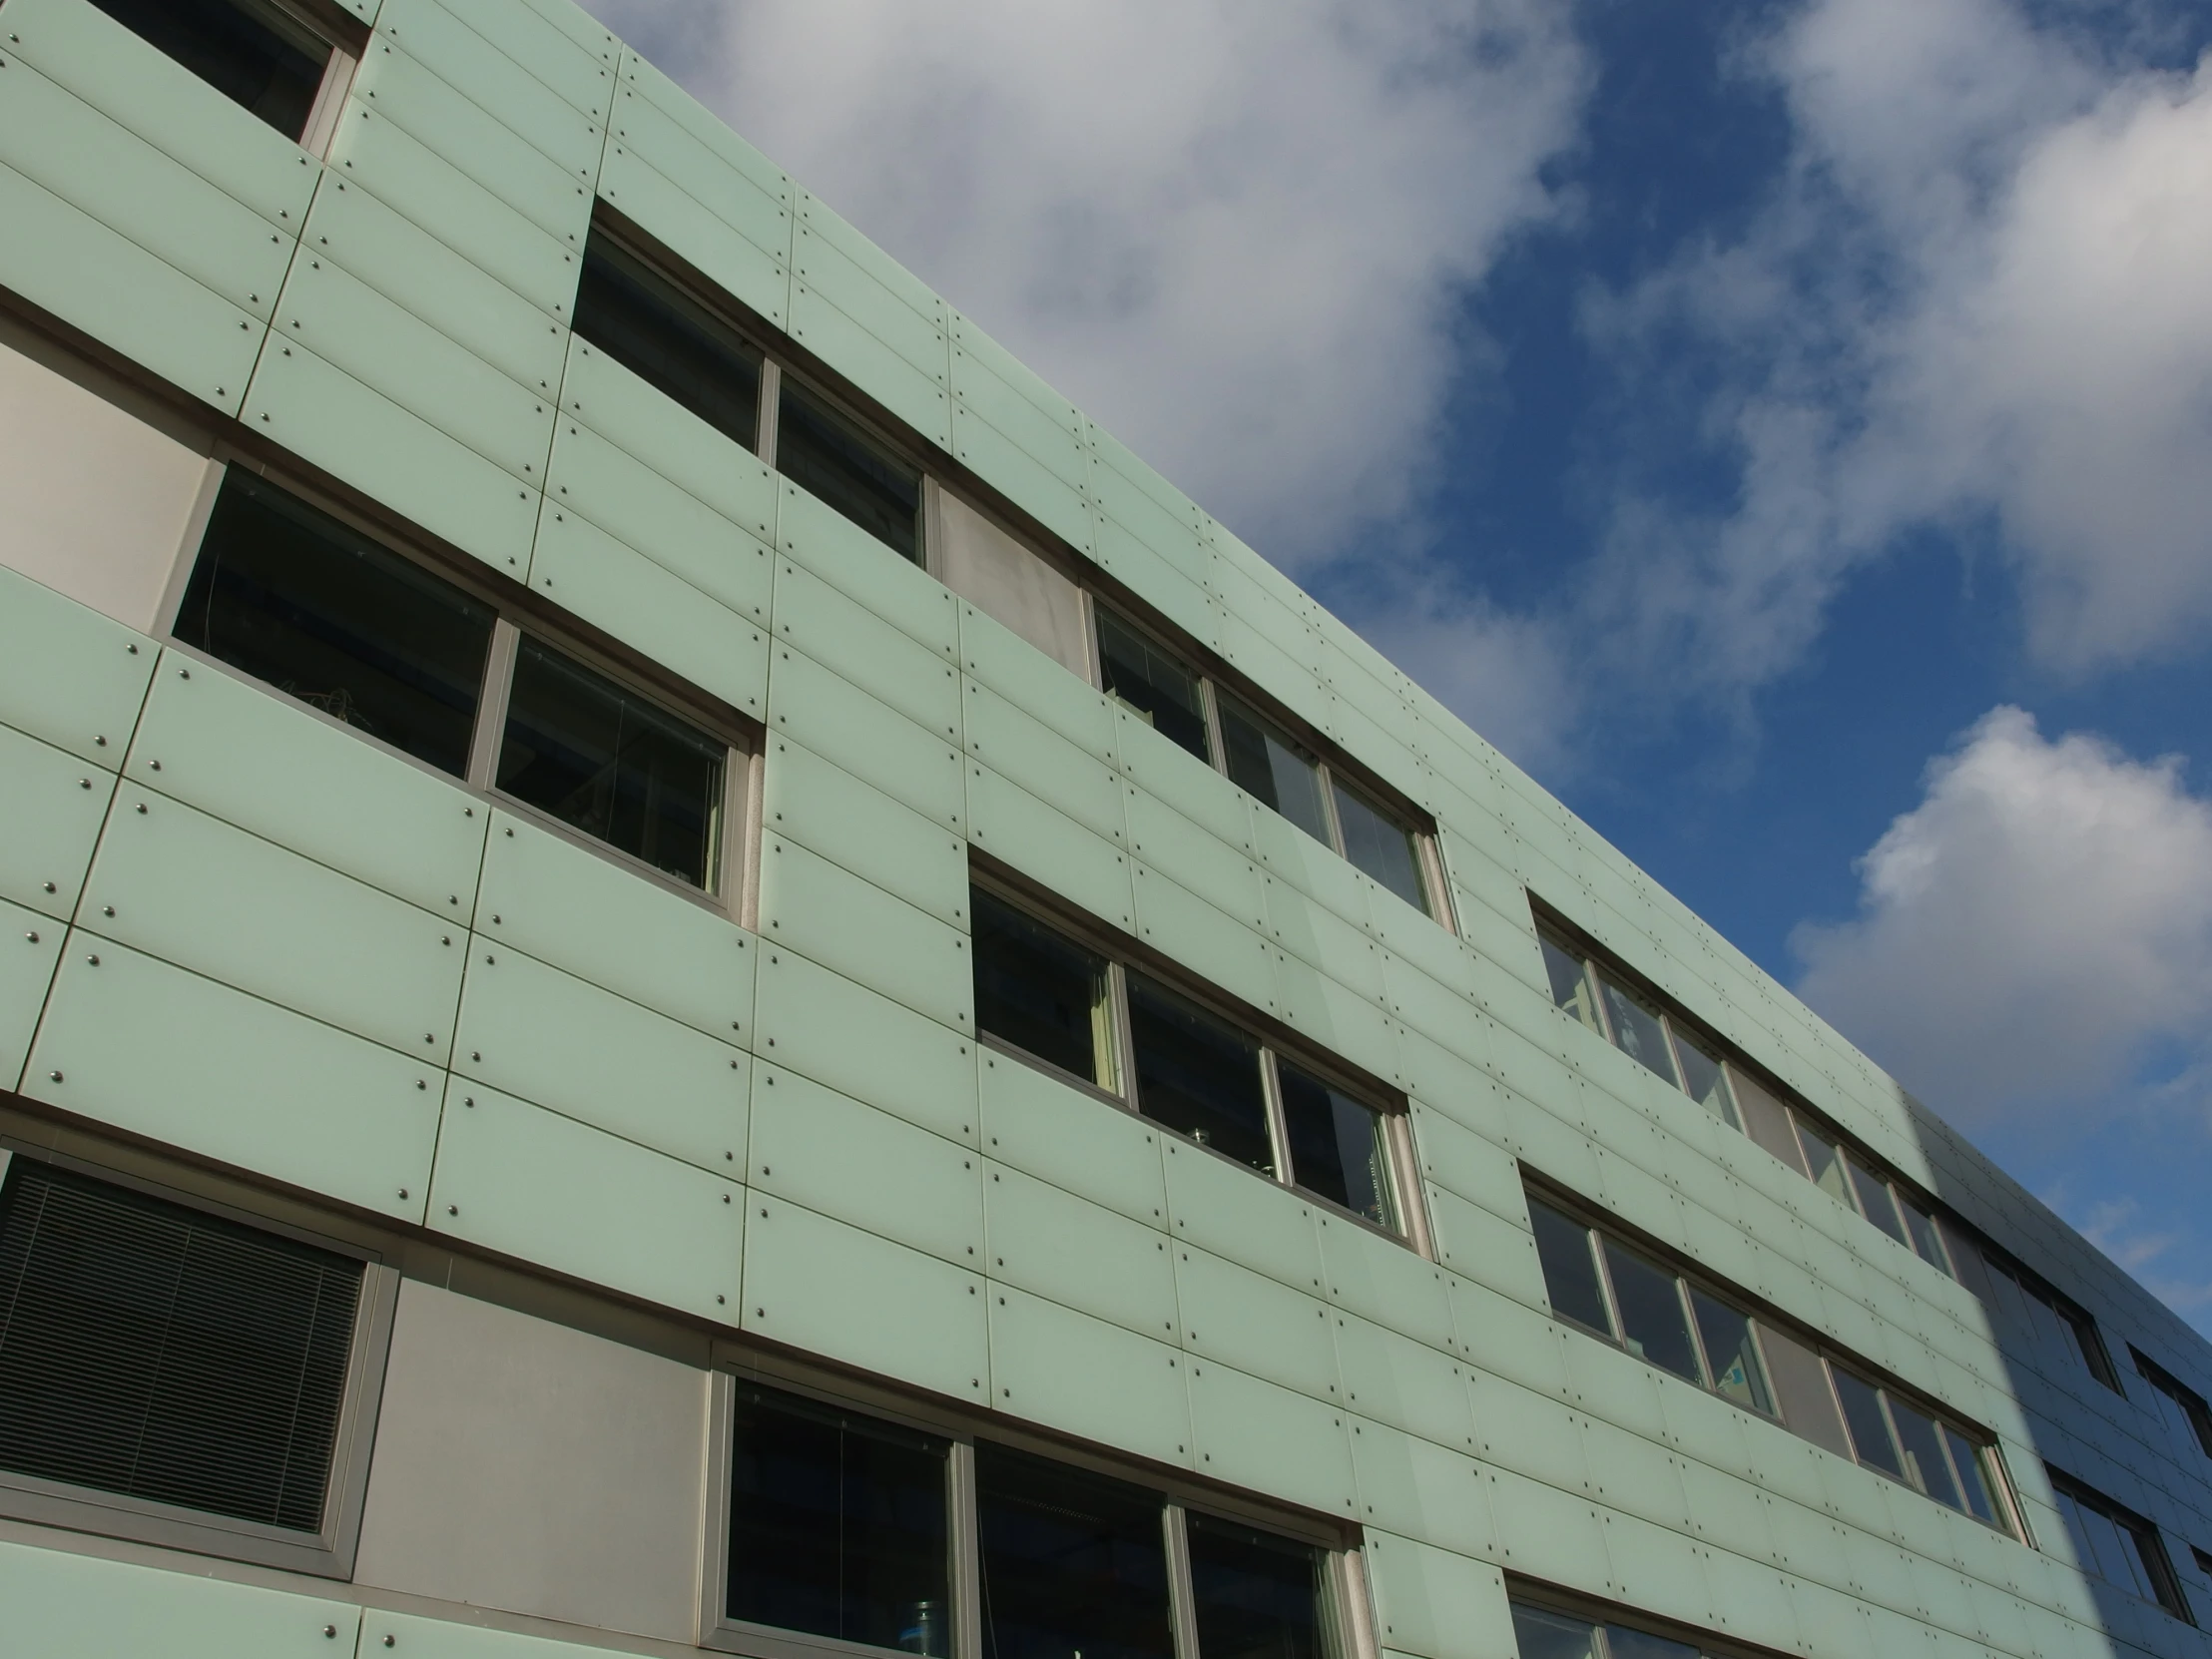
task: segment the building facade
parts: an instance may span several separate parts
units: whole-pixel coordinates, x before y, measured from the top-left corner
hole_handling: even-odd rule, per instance
[[[5,0],[0,10],[0,1616],[6,1654],[526,1659],[725,1650],[767,1659],[2035,1659],[2212,1653],[2212,1353],[2180,1321],[1251,549],[567,0]]]

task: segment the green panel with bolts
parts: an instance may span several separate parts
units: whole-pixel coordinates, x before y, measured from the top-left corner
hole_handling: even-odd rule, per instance
[[[622,49],[616,38],[583,10],[562,0],[445,0],[453,14],[585,114],[599,119],[606,115],[614,86],[614,73]]]
[[[1251,928],[1266,929],[1268,918],[1260,871],[1238,847],[1227,842],[1170,808],[1142,788],[1128,788],[1125,805],[1129,850],[1149,868],[1165,874]]]
[[[954,391],[965,400],[977,406],[994,397],[1012,398],[1031,412],[1018,417],[1026,422],[1032,415],[1041,416],[1053,430],[1062,430],[1080,443],[1086,434],[1086,421],[1068,400],[965,316],[952,312],[948,321],[959,354],[954,365]],[[997,382],[988,391],[978,390],[972,397],[962,379],[962,371]],[[1013,424],[1005,429],[1014,434]]]
[[[956,928],[968,928],[968,875],[964,844],[957,834],[935,826],[887,796],[795,743],[779,740],[771,748],[764,771],[763,825],[772,833],[786,836]]]
[[[1167,1237],[1157,1224],[1141,1223],[1004,1164],[992,1162],[983,1191],[988,1251],[984,1271],[991,1278],[1170,1346],[1180,1345],[1175,1270]]]
[[[1347,1407],[1377,1423],[1458,1450],[1472,1452],[1474,1445],[1474,1421],[1469,1402],[1466,1367],[1451,1356],[1349,1314],[1338,1312],[1332,1316],[1338,1354],[1338,1366]]]
[[[760,883],[761,932],[767,941],[797,951],[939,1022],[969,1033],[973,1028],[971,967],[964,933],[785,838],[772,834],[764,837]]]
[[[457,1623],[375,1608],[361,1610],[360,1655],[367,1656],[395,1648],[411,1659],[601,1659],[609,1650],[602,1646],[574,1644],[536,1635],[526,1635],[486,1625]]]
[[[1370,1527],[1365,1540],[1366,1575],[1385,1656],[1402,1653],[1425,1659],[1515,1659],[1518,1654],[1503,1578],[1495,1566],[1409,1538],[1393,1536]]]
[[[1282,1013],[1274,953],[1258,932],[1139,860],[1131,861],[1139,938],[1203,980],[1267,1014]]]
[[[1081,492],[1081,453],[1070,441],[1067,455],[1059,458],[1059,469],[1032,454],[967,405],[956,400],[952,406],[952,453],[960,462],[1080,552],[1090,553],[1096,539],[1087,499]]]
[[[1350,1419],[1352,1455],[1358,1484],[1360,1519],[1471,1556],[1496,1554],[1502,1537],[1494,1530],[1487,1499],[1488,1477],[1482,1465],[1459,1449],[1447,1447],[1355,1415]]]
[[[1357,993],[1381,1010],[1388,1003],[1382,946],[1369,933],[1271,872],[1266,878],[1266,933],[1288,954]]]
[[[1156,730],[1149,719],[1126,707],[1115,705],[1115,762],[1134,784],[1248,858],[1256,853],[1253,799],[1209,764]]]
[[[1316,1295],[1303,1292],[1176,1238],[1172,1252],[1183,1345],[1194,1357],[1213,1360],[1336,1406],[1343,1403],[1337,1368],[1333,1316]]]
[[[21,1077],[39,1017],[47,997],[66,934],[65,926],[39,913],[0,898],[0,1087],[13,1089]]]
[[[721,1041],[477,934],[470,937],[453,1063],[457,1075],[484,1083],[725,1177],[737,1178],[745,1151],[751,1063],[749,1056]]]
[[[729,1325],[740,1283],[746,1189],[742,1185],[459,1076],[449,1079],[427,1216],[432,1230],[699,1318]]]
[[[108,771],[120,769],[159,654],[147,638],[13,570],[0,566],[0,722]]]
[[[1083,1092],[1021,1060],[986,1050],[981,1059],[980,1096],[983,1148],[989,1156],[1152,1228],[1165,1228],[1167,1199],[1161,1162],[1163,1134],[1130,1113]]]
[[[1203,542],[1197,527],[1197,510],[1186,502],[1180,511],[1166,508],[1148,492],[1133,485],[1112,463],[1100,460],[1090,468],[1087,482],[1101,512],[1192,580],[1211,586],[1212,550]]]
[[[619,138],[610,141],[601,171],[597,194],[724,290],[781,329],[789,313],[790,277],[785,256],[767,250],[703,208],[701,204]],[[788,236],[788,218],[782,228]]]
[[[989,1323],[991,1405],[1007,1415],[1170,1466],[1193,1464],[1186,1359],[1175,1348],[1010,1286],[990,1286]]]
[[[780,173],[761,176],[751,169],[733,165],[731,159],[706,144],[655,101],[626,86],[618,98],[608,155],[633,157],[764,257],[758,269],[780,268],[790,260],[793,232],[788,200],[789,186]]]
[[[1206,648],[1219,649],[1220,629],[1218,609],[1197,580],[1111,519],[1104,519],[1098,526],[1097,556],[1099,564]]]
[[[791,285],[791,332],[796,340],[941,450],[951,448],[950,404],[940,378],[915,365],[906,352],[893,346],[805,281],[795,277]],[[886,298],[873,307],[873,320],[882,323],[913,316],[906,308]],[[818,255],[817,264],[829,263]]]
[[[951,380],[961,414],[984,423],[1065,487],[1080,492],[1086,485],[1087,465],[1082,445],[1066,424],[1015,390],[1006,380],[976,359],[971,350],[972,337],[964,332],[955,338],[952,349]],[[961,441],[965,442],[967,427],[963,422]]]
[[[787,174],[657,67],[626,47],[621,52],[621,78],[623,94],[648,102],[691,138],[772,199],[789,207],[796,189]],[[563,6],[567,0],[545,0],[550,5]]]
[[[1193,1358],[1187,1363],[1197,1471],[1275,1498],[1351,1519],[1357,1512],[1350,1434],[1343,1408],[1212,1362]]]
[[[1321,1251],[1325,1294],[1334,1306],[1407,1337],[1431,1349],[1449,1352],[1457,1348],[1446,1272],[1371,1228],[1318,1210],[1314,1215]]]
[[[572,181],[589,187],[595,178],[603,146],[607,80],[600,65],[580,56],[537,54],[540,64],[558,64],[564,89],[556,89],[437,0],[386,0],[378,15],[371,57],[387,42],[394,43],[555,164]]]
[[[1116,705],[1055,660],[993,618],[964,603],[959,606],[959,655],[964,674],[1026,713],[1096,759],[1111,765],[1117,763]]]
[[[965,681],[963,735],[968,754],[1103,838],[1121,846],[1125,840],[1125,785],[1112,768],[1031,717],[1004,698],[974,680]]]
[[[112,774],[5,726],[0,726],[0,896],[64,922],[74,913],[79,891],[117,783]]]
[[[1397,1076],[1397,1029],[1386,1014],[1351,989],[1287,952],[1277,952],[1274,959],[1279,1014],[1284,1020],[1326,1050],[1383,1079]]]
[[[795,257],[796,269],[839,306],[878,332],[881,338],[908,351],[914,364],[943,380],[950,368],[946,352],[951,314],[946,302],[811,192],[799,192],[799,237]],[[892,321],[879,326],[870,318],[876,305],[895,302],[910,312],[914,322]],[[940,342],[933,350],[922,332],[912,331],[915,322]]]
[[[420,1221],[436,1132],[439,1069],[95,936],[77,931],[68,944],[25,1076],[25,1093],[65,1110],[393,1218]]]
[[[1163,1135],[1164,1160],[1173,1236],[1259,1272],[1302,1293],[1319,1296],[1323,1288],[1320,1250],[1313,1208],[1287,1190],[1215,1153]]]
[[[958,832],[965,824],[962,758],[956,750],[936,740],[904,716],[798,651],[779,645],[773,653],[770,692],[771,745],[782,739],[797,742],[936,824]]]
[[[973,844],[1108,924],[1129,932],[1135,928],[1131,871],[1127,854],[987,767],[970,766],[968,784],[969,837]]]
[[[961,733],[961,681],[956,665],[941,652],[925,646],[791,559],[778,561],[773,630],[779,642],[791,645],[925,728],[933,738],[958,747]]]
[[[913,563],[799,486],[787,480],[782,482],[777,530],[778,547],[786,556],[952,663],[958,662],[958,604],[951,592]]]

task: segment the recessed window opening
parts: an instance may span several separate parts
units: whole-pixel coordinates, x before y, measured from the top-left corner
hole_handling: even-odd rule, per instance
[[[983,1652],[987,1659],[1066,1659],[1077,1651],[1093,1659],[1175,1659],[1167,1541],[1159,1494],[986,1444],[977,1448],[976,1474]]]
[[[1226,774],[1252,797],[1325,844],[1335,843],[1329,820],[1326,791],[1319,761],[1309,752],[1237,700],[1219,697]]]
[[[2153,1603],[2184,1622],[2195,1622],[2154,1524],[2061,1472],[2050,1468],[2054,1494],[2082,1570],[2127,1593]]]
[[[2114,1392],[2126,1392],[2091,1316],[2018,1263],[1992,1250],[1982,1251],[1983,1261],[1993,1293],[2006,1311],[2013,1327],[2027,1337],[2031,1350],[2059,1375],[2081,1371]]]
[[[1515,1601],[1511,1609],[1518,1659],[1699,1659],[1704,1649],[1630,1626],[1585,1619]]]
[[[1186,1519],[1191,1595],[1200,1649],[1207,1659],[1325,1659],[1330,1649],[1330,1612],[1320,1554],[1314,1547],[1252,1527],[1193,1512]]]
[[[2139,1375],[2150,1384],[2154,1406],[2170,1431],[2179,1442],[2193,1447],[2212,1458],[2212,1411],[2204,1398],[2140,1352],[2131,1348],[2130,1352]]]
[[[921,532],[922,478],[920,470],[900,460],[818,395],[800,386],[787,375],[781,378],[774,463],[777,470],[910,562],[923,563]]]
[[[1148,1118],[1269,1175],[1277,1174],[1278,1163],[1270,1129],[1261,1046],[1257,1041],[1144,976],[1130,974],[1128,995],[1138,1110]]]
[[[287,138],[299,140],[305,133],[332,57],[332,44],[284,9],[251,0],[93,0],[102,11]]]
[[[1150,725],[1208,766],[1214,765],[1202,680],[1106,608],[1098,607],[1096,627],[1104,691]]]
[[[1669,1083],[1680,1089],[1731,1128],[1743,1130],[1743,1121],[1720,1050],[1711,1040],[1691,1030],[1679,1015],[1642,991],[1631,987],[1620,973],[1559,931],[1539,922],[1538,937],[1554,1005]]]
[[[748,450],[757,447],[763,354],[668,277],[602,234],[595,234],[587,245],[573,318],[577,334]]]

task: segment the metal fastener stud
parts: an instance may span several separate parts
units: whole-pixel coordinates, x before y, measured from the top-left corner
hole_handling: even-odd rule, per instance
[[[448,1210],[449,1216],[457,1216],[458,1213],[457,1206],[449,1205]]]
[[[401,1200],[407,1199],[408,1195],[407,1189],[402,1188],[397,1190],[397,1197]]]
[[[334,1639],[337,1633],[336,1625],[332,1624],[326,1624],[323,1629],[323,1633],[325,1637]]]
[[[105,905],[102,911],[103,915],[110,918],[114,917],[116,912],[112,905]]]
[[[40,941],[40,935],[36,930],[25,933],[27,941],[35,944]]]
[[[49,1079],[57,1084],[64,1080],[63,1073],[58,1070],[49,1071]]]

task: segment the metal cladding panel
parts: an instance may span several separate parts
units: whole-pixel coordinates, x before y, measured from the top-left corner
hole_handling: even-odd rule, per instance
[[[131,779],[463,925],[472,910],[488,819],[486,811],[453,782],[391,754],[260,686],[174,650],[165,652],[128,758]]]
[[[755,155],[739,159],[710,144],[655,97],[626,85],[617,99],[608,155],[631,154],[725,227],[781,267],[790,261],[793,239],[790,180]]]
[[[1337,1348],[1337,1362],[1348,1408],[1388,1427],[1462,1452],[1474,1449],[1474,1419],[1470,1406],[1466,1367],[1451,1356],[1341,1311],[1331,1316]]]
[[[1570,1398],[1564,1344],[1571,1339],[1547,1314],[1535,1311],[1463,1277],[1453,1274],[1448,1281],[1459,1347],[1473,1366],[1518,1382],[1529,1389],[1563,1399]]]
[[[1416,1103],[1411,1112],[1416,1153],[1424,1178],[1518,1226],[1525,1223],[1528,1214],[1518,1162],[1499,1146],[1441,1115]]]
[[[615,69],[622,52],[621,43],[592,17],[566,0],[447,0],[449,10],[586,113],[604,115],[613,90]]]
[[[1420,1539],[1465,1556],[1495,1556],[1500,1545],[1487,1502],[1488,1477],[1483,1467],[1465,1453],[1355,1415],[1350,1417],[1352,1454],[1358,1486],[1360,1520]]]
[[[1008,1285],[989,1286],[990,1403],[999,1411],[1165,1464],[1190,1466],[1194,1463],[1185,1358],[1174,1348]]]
[[[1115,704],[1015,632],[965,602],[958,607],[959,658],[964,673],[1101,762],[1121,764]]]
[[[1280,1499],[1349,1518],[1357,1514],[1357,1491],[1348,1423],[1343,1408],[1211,1361],[1187,1361],[1196,1467],[1201,1473]]]
[[[972,765],[968,782],[969,838],[976,845],[1098,918],[1128,933],[1135,928],[1132,873],[1126,853],[988,768]]]
[[[764,837],[760,886],[762,936],[876,990],[937,1021],[969,1034],[973,1029],[972,977],[965,933],[777,834]]]
[[[1468,1389],[1475,1444],[1471,1449],[1497,1465],[1557,1489],[1587,1498],[1594,1489],[1585,1449],[1585,1430],[1589,1419],[1579,1417],[1555,1396],[1526,1387],[1514,1381],[1477,1369],[1470,1378]]]
[[[965,825],[963,765],[960,755],[888,706],[799,652],[778,645],[772,664],[769,725],[777,740],[795,741],[934,823],[959,831]]]
[[[1198,579],[1184,573],[1175,563],[1129,533],[1111,518],[1099,521],[1097,557],[1103,567],[1206,648],[1219,649],[1220,621],[1218,610]]]
[[[1626,1514],[1602,1509],[1601,1519],[1614,1594],[1657,1616],[1692,1623],[1709,1623],[1719,1609],[1733,1604],[1716,1599],[1702,1569],[1706,1552],[1688,1535]],[[1793,1622],[1790,1640],[1784,1644],[1786,1650],[1797,1645]],[[1771,1642],[1771,1632],[1761,1631],[1760,1639]]]
[[[1452,1040],[1460,1028],[1473,1024],[1474,1010],[1471,998],[1402,957],[1384,950],[1378,959],[1383,971],[1385,1005],[1390,1013],[1406,1025],[1439,1041]]]
[[[1175,1238],[1251,1269],[1305,1294],[1320,1295],[1324,1286],[1316,1215],[1311,1205],[1261,1173],[1168,1135],[1162,1137],[1170,1215]]]
[[[1328,1051],[1384,1079],[1398,1076],[1397,1029],[1382,1010],[1297,957],[1278,951],[1275,955],[1276,1010],[1284,1020]]]
[[[1199,532],[1202,516],[1196,507],[1155,476],[1152,489],[1134,483],[1123,469],[1120,459],[1095,452],[1088,485],[1101,512],[1193,580],[1212,586],[1213,551]],[[1172,504],[1155,491],[1178,497]]]
[[[1050,462],[1035,456],[956,396],[951,408],[952,455],[1015,504],[1080,552],[1089,553],[1096,542],[1089,502],[1081,491],[1082,451],[1069,439],[1067,455]],[[954,345],[955,387],[959,384],[961,353]]]
[[[0,1088],[14,1089],[20,1079],[35,1031],[51,985],[67,930],[63,925],[38,913],[0,898]]]
[[[965,1145],[977,1144],[976,1047],[968,1037],[790,951],[764,945],[758,980],[754,1046],[764,1058]]]
[[[1016,1167],[1048,1183],[1153,1228],[1167,1228],[1167,1195],[1162,1165],[1163,1134],[1133,1114],[1060,1081],[1027,1062],[985,1050],[980,1068],[980,1103],[984,1150],[990,1158]]]
[[[951,412],[940,377],[912,364],[906,352],[885,342],[866,322],[856,319],[801,278],[791,282],[791,333],[795,338],[938,448],[951,449]],[[879,325],[912,313],[885,299],[870,320]]]
[[[1562,1586],[1602,1597],[1612,1586],[1604,1529],[1596,1509],[1582,1493],[1569,1493],[1504,1468],[1489,1470],[1489,1500],[1504,1567]]]
[[[82,923],[97,933],[441,1068],[448,1059],[466,941],[457,924],[130,782],[121,786],[86,886]]]
[[[946,305],[810,194],[802,195],[794,253],[796,274],[821,297],[893,351],[941,394],[949,378],[949,342]]]
[[[1170,879],[1135,860],[1131,861],[1139,937],[1202,980],[1263,1011],[1276,1014],[1282,1007],[1273,952],[1262,935]]]
[[[477,932],[729,1043],[751,1046],[758,939],[720,913],[510,812],[494,811],[472,922]]]
[[[1498,1568],[1412,1539],[1386,1535],[1371,1527],[1365,1541],[1366,1574],[1376,1605],[1378,1628],[1385,1658],[1395,1654],[1417,1655],[1422,1659],[1518,1659],[1504,1582]]]
[[[786,836],[956,928],[967,929],[968,877],[964,841],[851,775],[795,743],[778,741],[769,752],[765,772],[763,824],[771,833]]]
[[[756,720],[765,714],[771,650],[765,626],[668,571],[666,567],[583,520],[556,511],[539,529],[528,568],[530,586],[567,610]]]
[[[388,1216],[420,1221],[437,1130],[437,1068],[81,931],[70,937],[26,1075],[26,1093],[63,1109]]]
[[[377,19],[369,57],[379,56],[386,43],[394,43],[576,181],[588,187],[596,174],[604,143],[607,84],[604,66],[580,54],[572,58],[542,51],[527,54],[563,84],[558,89],[519,62],[504,45],[483,34],[437,0],[385,0]],[[377,78],[379,104],[388,96],[382,92],[388,67]],[[513,30],[494,28],[493,34],[513,43]],[[473,7],[481,21],[489,8]]]
[[[264,353],[242,419],[323,470],[366,492],[501,573],[520,579],[527,569],[540,498],[536,489],[302,345],[283,343]]]
[[[1062,400],[1050,406],[1028,395],[1000,371],[1007,361],[993,351],[978,356],[978,340],[971,325],[960,319],[955,323],[951,355],[951,382],[959,413],[987,426],[1071,492],[1083,492],[1088,470],[1084,447],[1074,431],[1074,408]],[[966,423],[956,421],[965,442]]]
[[[1183,1346],[1192,1353],[1336,1405],[1343,1399],[1337,1367],[1333,1315],[1318,1298],[1178,1240],[1172,1253]]]
[[[773,559],[765,543],[574,419],[563,419],[556,434],[549,469],[548,511],[538,523],[539,539],[559,539],[570,516],[587,522],[759,628],[767,627],[773,584]]]
[[[1276,813],[1256,804],[1253,813],[1255,845],[1259,861],[1273,877],[1325,906],[1344,920],[1371,932],[1372,886],[1348,861]]]
[[[1593,1418],[1583,1426],[1584,1451],[1591,1475],[1591,1490],[1612,1508],[1685,1534],[1694,1528],[1676,1458],[1659,1442]]]
[[[748,1181],[758,1189],[970,1270],[983,1267],[983,1163],[972,1147],[947,1139],[798,1075],[764,1064],[755,1076]]]
[[[149,639],[13,570],[0,565],[0,721],[109,772],[120,768],[154,671],[157,651]]]
[[[1155,730],[1148,719],[1123,706],[1111,704],[1115,716],[1114,762],[1132,783],[1249,859],[1256,854],[1255,804],[1250,796],[1206,762]]]
[[[773,628],[779,641],[788,643],[930,731],[932,736],[957,747],[961,728],[961,682],[956,664],[805,569],[786,559],[778,563]]]
[[[983,1191],[987,1247],[986,1276],[1170,1346],[1178,1344],[1176,1275],[1167,1238],[1157,1225],[1140,1223],[1005,1165],[992,1162]]]
[[[0,899],[12,900],[64,923],[72,914],[117,782],[113,775],[5,726],[0,726]]]
[[[454,1056],[455,1072],[726,1177],[737,1177],[745,1154],[751,1059],[726,1043],[479,935],[470,935]]]
[[[1261,873],[1240,848],[1225,841],[1155,799],[1148,791],[1132,787],[1125,792],[1129,850],[1147,865],[1199,894],[1243,924],[1265,930],[1269,921]]]
[[[1125,845],[1125,785],[1112,767],[1029,716],[1012,703],[974,680],[964,681],[963,742],[968,754],[1116,846]]]
[[[1446,1273],[1401,1244],[1367,1227],[1318,1211],[1315,1215],[1322,1257],[1325,1294],[1334,1306],[1439,1351],[1455,1351],[1457,1346]]]
[[[362,1615],[358,1605],[215,1578],[196,1571],[167,1570],[60,1549],[0,1542],[0,1602],[7,1606],[9,1650],[23,1659],[103,1659],[115,1655],[158,1652],[175,1659],[321,1659],[332,1652],[351,1653]]]
[[[742,1326],[748,1333],[902,1381],[937,1393],[981,1404],[988,1398],[988,1353],[984,1284],[980,1275],[774,1197],[755,1193],[748,1208]]]
[[[778,546],[790,559],[955,665],[959,661],[957,601],[950,590],[828,505],[794,483],[782,481],[777,534]]]
[[[1364,930],[1271,873],[1266,878],[1266,931],[1288,954],[1354,990],[1381,1009],[1389,1001],[1383,966],[1383,947]]]
[[[788,239],[783,250],[766,249],[710,211],[620,139],[610,140],[601,170],[598,194],[709,279],[778,328],[787,326],[791,281],[788,265]],[[787,240],[791,223],[786,215],[778,226]],[[770,229],[765,221],[752,229],[764,238]]]

